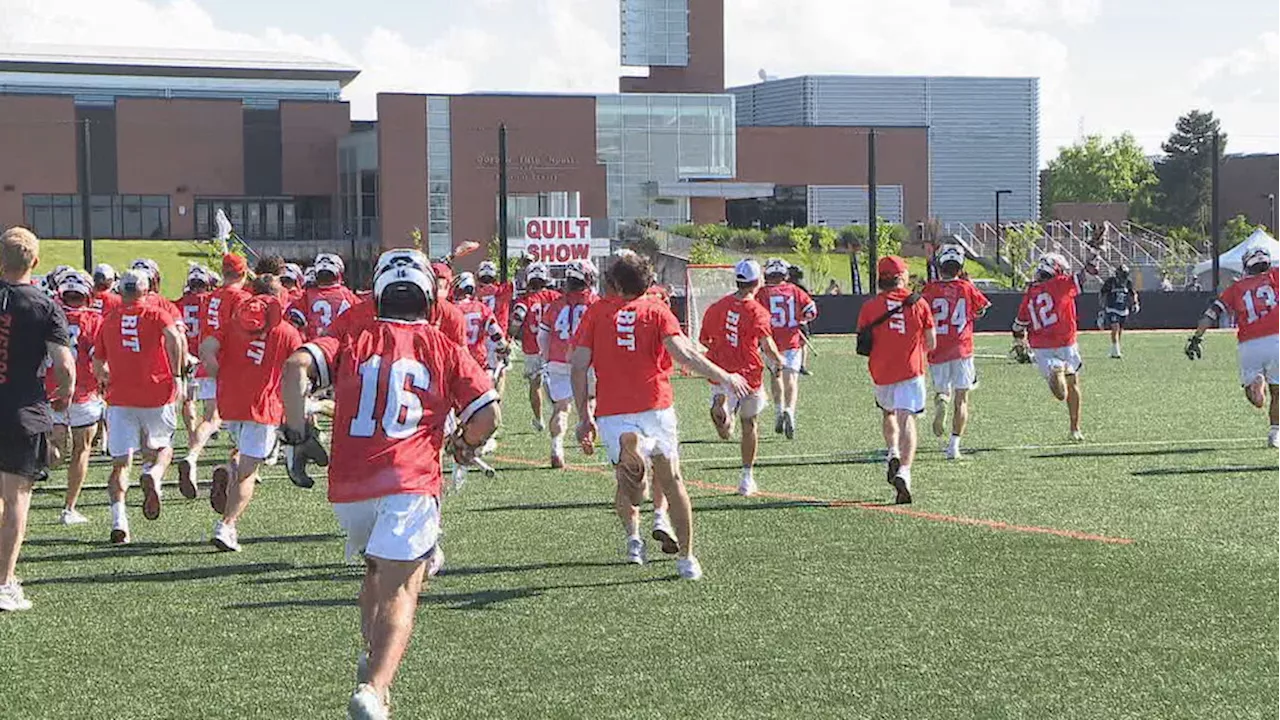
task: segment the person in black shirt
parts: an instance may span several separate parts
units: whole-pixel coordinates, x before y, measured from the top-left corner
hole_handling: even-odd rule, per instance
[[[0,611],[28,610],[31,606],[15,576],[16,562],[24,536],[34,481],[45,478],[48,459],[48,437],[52,429],[51,409],[65,409],[71,398],[75,380],[74,360],[70,347],[66,318],[61,308],[39,288],[31,285],[31,272],[38,262],[38,239],[29,230],[15,226],[0,234]],[[59,383],[52,399],[46,397],[44,378],[47,357]]]
[[[1111,348],[1110,357],[1117,359],[1122,357],[1120,345],[1124,324],[1131,311],[1136,314],[1140,309],[1138,294],[1129,275],[1128,265],[1122,264],[1115,268],[1113,276],[1105,281],[1100,291],[1100,303],[1103,310],[1104,326],[1110,328]]]

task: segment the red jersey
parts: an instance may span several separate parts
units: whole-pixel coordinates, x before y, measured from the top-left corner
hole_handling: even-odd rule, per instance
[[[208,303],[212,293],[208,291],[204,292],[186,292],[177,302],[180,315],[186,330],[190,351],[195,353],[202,335],[201,330],[202,320],[206,314]]]
[[[465,343],[472,355],[482,367],[487,366],[488,341],[501,341],[504,335],[489,307],[479,299],[468,298],[452,304],[462,313],[466,335]]]
[[[587,289],[561,295],[544,308],[539,329],[548,333],[547,362],[568,363],[574,337],[588,308],[600,299],[593,290]]]
[[[158,305],[173,321],[181,321],[183,316],[181,310],[176,303],[164,297],[156,292],[151,292],[144,297],[144,301]]]
[[[1216,303],[1221,311],[1229,311],[1234,315],[1237,325],[1237,340],[1241,343],[1258,338],[1277,335],[1280,331],[1280,314],[1276,313],[1280,269],[1273,267],[1265,273],[1243,276],[1221,293]]]
[[[910,293],[906,287],[878,294],[864,303],[860,309],[856,325],[860,329],[875,320],[893,307],[899,310],[873,329],[873,347],[868,366],[874,385],[890,385],[922,376],[925,371],[925,330],[935,326],[934,317],[927,303],[918,301],[909,308],[902,309],[903,303]]]
[[[605,416],[637,413],[671,407],[674,398],[670,378],[673,364],[664,343],[667,337],[681,334],[679,322],[665,304],[644,296],[630,300],[610,295],[589,307],[572,342],[575,347],[585,347],[591,351],[597,380],[597,416]]]
[[[326,334],[334,319],[351,309],[358,301],[354,293],[344,285],[336,284],[331,286],[306,288],[301,299],[293,305],[302,313],[306,322],[306,337],[313,338]]]
[[[505,333],[509,323],[511,304],[514,293],[514,286],[510,281],[502,283],[479,284],[476,289],[475,297],[487,306]]]
[[[103,316],[97,311],[86,305],[79,308],[64,308],[67,320],[67,329],[76,369],[76,381],[71,400],[72,403],[85,403],[97,397],[99,388],[92,366],[94,347],[98,341],[103,322]],[[57,388],[57,380],[54,373],[45,373],[46,392],[51,398]]]
[[[645,292],[645,296],[659,301],[670,306],[670,294],[664,286],[655,284],[648,287]]]
[[[973,322],[990,303],[986,296],[970,281],[961,277],[949,280],[937,280],[927,283],[920,293],[933,311],[936,327],[937,341],[936,349],[928,354],[928,363],[937,364],[973,356]]]
[[[352,326],[344,337],[324,336],[304,346],[313,358],[323,385],[333,385],[335,397],[328,498],[333,503],[355,502],[397,494],[441,495],[440,459],[445,421],[451,409],[457,412],[460,422],[466,423],[477,411],[498,400],[488,375],[467,351],[425,322],[372,320]]]
[[[1077,335],[1076,298],[1081,290],[1077,275],[1058,275],[1045,281],[1033,283],[1027,288],[1019,308],[1015,325],[1028,328],[1028,344],[1033,348],[1053,348],[1066,347],[1075,344]]]
[[[753,298],[743,300],[730,293],[707,308],[702,321],[699,340],[707,349],[706,357],[726,371],[742,375],[754,391],[762,386],[764,365],[759,346],[760,340],[771,335],[771,318],[768,310]]]
[[[110,289],[101,291],[94,291],[89,301],[88,306],[93,309],[97,310],[104,316],[109,312],[122,304],[122,297]]]
[[[462,313],[455,305],[446,301],[434,303],[429,323],[438,329],[449,339],[460,345],[466,345],[466,323]],[[355,329],[376,319],[376,306],[373,298],[358,301],[351,310],[337,317],[329,328],[328,335],[341,336],[349,334]]]
[[[212,292],[207,302],[204,320],[200,328],[201,339],[212,336],[222,329],[223,324],[233,318],[240,304],[251,295],[241,287],[223,287]]]
[[[96,357],[108,363],[110,380],[106,396],[107,404],[120,407],[151,408],[164,406],[174,400],[175,386],[171,361],[164,346],[163,331],[177,322],[160,304],[144,299],[135,302],[123,304],[106,315],[95,349]]]
[[[277,314],[274,325],[268,329],[251,332],[237,322],[226,323],[215,336],[219,343],[219,374],[234,380],[217,384],[217,402],[219,414],[226,421],[247,421],[267,425],[281,425],[283,417],[282,379],[285,361],[304,342],[299,331],[288,323],[279,319]],[[275,301],[259,296],[242,303],[241,309],[251,310],[258,305]]]
[[[756,296],[759,303],[765,306],[770,314],[773,337],[780,351],[802,348],[804,342],[800,327],[802,323],[811,321],[817,317],[816,304],[808,293],[791,283],[785,282],[775,285],[765,285]]]
[[[514,310],[515,318],[522,322],[520,339],[522,350],[525,355],[537,355],[540,351],[537,336],[538,329],[541,324],[545,308],[560,297],[560,293],[550,288],[545,288],[525,295],[516,302]]]

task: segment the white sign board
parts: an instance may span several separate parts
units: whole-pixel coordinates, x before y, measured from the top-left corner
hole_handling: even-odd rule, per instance
[[[511,238],[509,245],[509,256],[518,256],[527,251],[536,261],[555,265],[564,264],[577,259],[587,259],[609,254],[610,242],[608,238],[596,239],[592,237],[590,217],[531,217],[523,220],[524,238]]]

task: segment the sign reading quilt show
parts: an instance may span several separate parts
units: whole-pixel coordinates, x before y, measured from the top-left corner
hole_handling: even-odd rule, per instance
[[[526,251],[535,261],[555,265],[563,265],[573,260],[597,258],[609,254],[610,242],[608,238],[595,239],[592,235],[592,220],[587,217],[529,217],[523,222],[524,238],[512,238],[509,244],[509,255],[518,256]]]

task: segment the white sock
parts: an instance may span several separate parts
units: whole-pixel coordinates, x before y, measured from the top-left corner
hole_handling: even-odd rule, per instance
[[[753,466],[744,466],[742,469],[742,474],[743,480],[753,480]]]
[[[900,458],[900,453],[899,448],[895,446],[887,449],[887,458],[891,459],[894,458]]]
[[[666,520],[666,510],[655,510],[653,514],[653,523],[656,525],[664,523]]]
[[[949,448],[952,453],[957,453],[960,449],[960,439],[961,441],[960,435],[952,434],[950,438],[949,444]]]
[[[200,452],[199,450],[189,450],[187,454],[185,459],[193,465],[197,465],[199,460]]]
[[[779,403],[776,407],[776,416],[782,416],[786,410],[785,406]]]
[[[1270,426],[1270,432],[1275,433],[1280,432],[1280,425],[1274,425],[1274,424]]]
[[[900,467],[897,477],[902,478],[909,486],[911,481],[911,471],[910,466],[904,465]]]
[[[638,531],[628,536],[628,541],[631,542],[640,541],[641,537]]]
[[[109,505],[111,519],[112,525],[112,529],[127,529],[128,522],[125,503],[122,501],[112,501]]]
[[[551,443],[551,451],[553,455],[559,457],[564,455],[564,445],[563,436],[561,436],[552,438]]]

